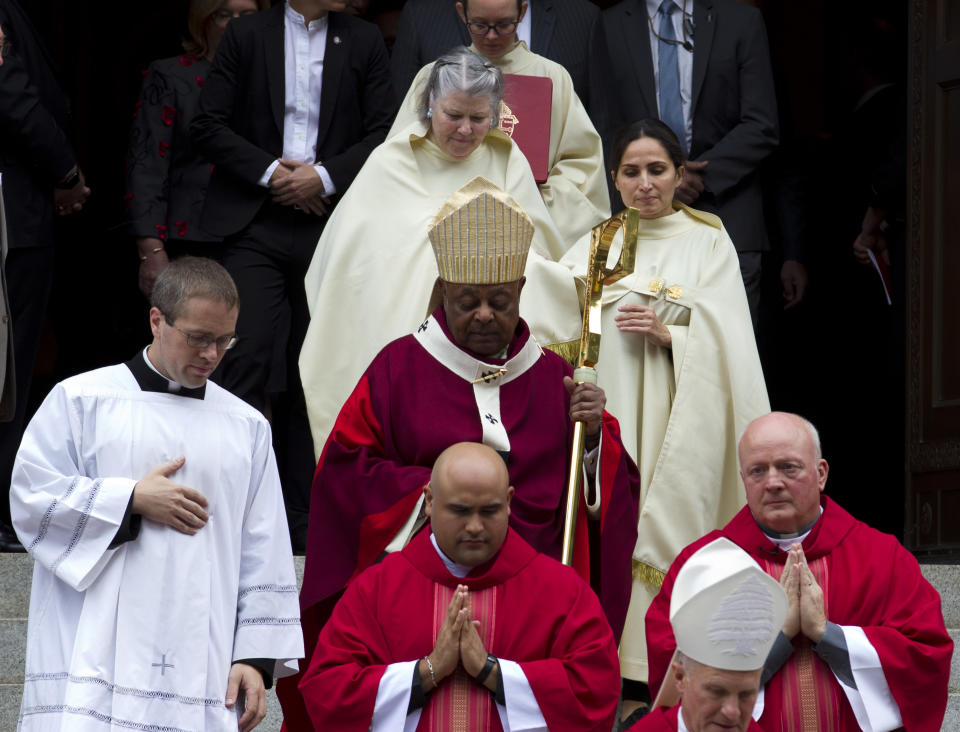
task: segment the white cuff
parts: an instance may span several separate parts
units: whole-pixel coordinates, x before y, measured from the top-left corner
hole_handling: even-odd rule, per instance
[[[418,709],[407,716],[411,696],[414,667],[420,661],[419,660],[389,664],[380,681],[377,694],[370,732],[415,732],[423,709]]]
[[[520,666],[515,662],[498,658],[499,669],[502,676],[506,706],[496,705],[504,732],[549,732],[547,725],[527,679]]]
[[[318,164],[313,166],[319,177],[320,177],[324,187],[324,196],[328,196],[336,193],[336,188],[328,172],[324,166]]]
[[[280,164],[280,160],[275,160],[266,170],[258,182],[259,185],[263,187],[269,187],[269,182],[271,177],[276,169]]]
[[[862,628],[857,626],[840,626],[845,638],[849,655],[851,669],[857,688],[853,690],[837,678],[853,710],[858,723],[864,732],[886,732],[900,728],[903,724],[898,705],[892,695],[886,681],[877,651],[871,644]]]
[[[599,444],[590,451],[584,450],[583,465],[582,488],[585,507],[589,518],[599,518],[601,505],[600,475],[600,462],[603,438],[601,429],[601,435]],[[595,499],[594,503],[589,502],[589,487],[591,478],[593,482]]]

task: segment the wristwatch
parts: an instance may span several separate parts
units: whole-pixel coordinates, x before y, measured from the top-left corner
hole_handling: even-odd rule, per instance
[[[475,680],[482,685],[486,680],[497,662],[497,658],[492,654],[488,653],[485,663],[480,672],[475,676]]]
[[[80,173],[79,168],[75,167],[62,181],[61,181],[55,185],[55,188],[61,190],[71,190],[80,182]]]

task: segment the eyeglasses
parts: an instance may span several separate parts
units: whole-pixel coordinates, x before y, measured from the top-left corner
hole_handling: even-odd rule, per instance
[[[189,333],[177,327],[167,320],[167,324],[179,332],[185,339],[188,346],[195,349],[202,350],[209,348],[210,345],[215,343],[218,352],[224,352],[233,348],[238,343],[238,338],[235,334],[227,335],[216,338],[206,335]]]
[[[519,20],[514,21],[504,21],[491,24],[475,21],[466,21],[466,26],[471,34],[479,37],[486,36],[492,29],[497,36],[506,35],[514,32],[519,24]]]
[[[214,22],[220,25],[224,25],[228,24],[230,20],[240,17],[255,14],[256,11],[249,11],[235,12],[227,10],[217,10],[210,16]]]

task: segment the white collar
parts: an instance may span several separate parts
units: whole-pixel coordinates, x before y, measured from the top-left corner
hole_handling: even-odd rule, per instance
[[[456,563],[451,559],[441,550],[433,533],[431,531],[430,539],[433,546],[447,570],[455,577],[462,578],[466,576],[473,568],[468,566]]]
[[[309,31],[313,31],[326,26],[328,21],[329,13],[318,19],[312,20],[309,24],[305,24],[305,20],[304,16],[290,5],[290,0],[287,0],[285,7],[285,17],[289,20]]]
[[[519,377],[535,364],[544,352],[531,334],[525,344],[515,356],[500,365],[487,363],[471,355],[449,339],[434,316],[430,315],[413,334],[423,348],[445,367],[464,380],[473,384],[482,383],[488,385],[504,385]]]
[[[506,455],[511,451],[509,437],[502,422],[500,404],[500,387],[519,377],[535,365],[544,353],[531,333],[518,353],[500,365],[487,363],[474,357],[455,344],[444,332],[438,321],[431,314],[413,334],[418,343],[442,365],[465,381],[472,385],[479,419],[482,427],[482,443]]]
[[[792,537],[775,538],[764,532],[761,527],[761,531],[768,540],[769,540],[783,552],[788,552],[794,544],[801,544],[814,528],[822,515],[823,509],[821,504],[817,521],[814,522],[807,531]]]
[[[150,346],[149,345],[144,348],[142,354],[143,358],[148,367],[155,373],[168,382],[168,390],[172,393],[178,392],[184,387],[179,383],[170,379],[159,371],[151,361],[148,355],[148,350]]]

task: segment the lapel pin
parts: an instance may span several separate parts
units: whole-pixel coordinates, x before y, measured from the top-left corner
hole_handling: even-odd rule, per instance
[[[339,36],[337,35],[336,34],[333,38],[333,43],[339,45],[341,42],[341,40]]]

